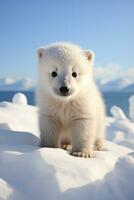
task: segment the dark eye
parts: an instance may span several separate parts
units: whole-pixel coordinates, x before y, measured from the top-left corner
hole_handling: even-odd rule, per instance
[[[51,73],[52,77],[56,77],[57,76],[57,72],[55,71],[54,71]]]
[[[75,79],[77,77],[77,73],[75,72],[73,72],[72,75]]]

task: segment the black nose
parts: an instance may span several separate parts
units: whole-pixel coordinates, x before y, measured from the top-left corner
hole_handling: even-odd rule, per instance
[[[65,95],[69,92],[69,88],[68,88],[65,86],[64,86],[59,89],[62,94]]]

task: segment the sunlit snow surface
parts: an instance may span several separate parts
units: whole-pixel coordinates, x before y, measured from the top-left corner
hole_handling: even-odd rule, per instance
[[[13,97],[12,102],[16,104],[27,105],[27,99],[25,95],[21,93],[16,93]]]
[[[134,107],[134,102],[131,97],[131,104],[129,107],[131,120],[127,118],[121,109],[115,106],[110,110],[114,117],[107,117],[107,125],[106,136],[107,140],[103,151],[97,152],[94,153],[94,157],[89,159],[83,158],[78,158],[71,156],[65,151],[61,149],[43,148],[39,148],[39,133],[37,120],[38,118],[38,111],[36,107],[26,105],[21,97],[18,103],[1,102],[0,105],[0,200],[70,200],[79,199],[88,200],[90,199],[95,200],[134,200],[134,126],[132,110]]]

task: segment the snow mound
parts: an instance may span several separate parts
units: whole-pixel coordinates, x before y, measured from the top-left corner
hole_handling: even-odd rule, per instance
[[[0,105],[0,199],[3,200],[38,200],[36,199],[42,200],[46,199],[55,200],[71,200],[78,199],[90,200],[88,199],[97,200],[102,200],[106,199],[111,200],[127,200],[125,199],[134,200],[134,189],[133,191],[134,180],[134,123],[126,117],[121,109],[117,107],[112,108],[113,117],[107,117],[107,129],[106,134],[108,141],[105,142],[105,148],[101,151],[95,151],[93,158],[88,159],[84,158],[79,158],[71,156],[67,151],[61,149],[47,148],[40,148],[39,145],[40,141],[39,137],[38,120],[38,109],[34,106],[5,102],[1,102]]]
[[[132,95],[129,99],[129,116],[133,123],[134,121],[134,95]]]
[[[113,142],[130,148],[134,149],[134,124],[132,120],[127,118],[121,108],[117,107],[118,106],[114,106],[111,108],[111,112],[113,116],[113,118],[108,118],[107,129],[107,135],[106,135],[108,140],[113,141]],[[129,106],[129,113],[132,113],[133,105]],[[132,114],[128,114],[131,116],[132,116]],[[132,97],[129,98],[132,99]],[[131,104],[133,102],[132,100]]]
[[[13,97],[12,102],[16,104],[27,105],[28,104],[27,101],[27,97],[22,93],[16,93]]]
[[[65,151],[60,149],[38,148],[35,146],[27,146],[23,145],[19,146],[15,145],[14,146],[7,144],[9,145],[0,148],[0,157],[1,161],[0,174],[1,179],[7,183],[9,188],[12,192],[10,196],[11,199],[18,200],[15,195],[19,194],[18,198],[25,199],[41,200],[46,199],[57,200],[59,199],[64,200],[69,199],[73,200],[75,196],[78,197],[83,195],[84,200],[89,199],[90,191],[91,190],[90,183],[92,186],[92,190],[93,190],[91,194],[95,195],[97,190],[101,187],[97,185],[98,181],[103,182],[108,173],[113,170],[118,157],[125,155],[132,151],[124,147],[120,147],[109,142],[107,151],[101,152],[97,152],[94,158],[88,159],[80,158],[76,158],[71,156]],[[104,188],[98,193],[98,198],[105,192]],[[88,190],[84,191],[82,189],[88,187]],[[24,198],[25,194],[27,196]],[[107,198],[109,194],[108,192]],[[109,181],[106,182],[109,183]]]
[[[133,186],[134,170],[134,153],[125,156],[119,159],[115,166],[113,170],[107,174],[106,175],[103,179],[104,180],[100,180],[94,181],[95,182],[82,186],[84,187],[75,188],[68,190],[63,196],[65,200],[79,199],[90,200],[88,199],[102,200],[106,199],[111,200],[133,200],[134,198]]]
[[[38,122],[38,111],[36,107],[28,105],[28,106],[16,104],[8,102],[4,102],[0,103],[0,129],[17,131],[24,132],[22,131],[30,132],[33,134],[39,135]]]
[[[25,145],[26,144],[39,146],[40,142],[39,137],[36,136],[29,132],[25,132],[21,131],[23,132],[20,131],[19,133],[16,131],[12,131],[2,130],[2,133],[0,130],[0,145],[3,144],[7,144],[11,145],[9,144],[16,145],[21,144]]]
[[[126,120],[127,118],[121,108],[117,107],[118,106],[113,106],[111,109],[111,113],[116,120]]]

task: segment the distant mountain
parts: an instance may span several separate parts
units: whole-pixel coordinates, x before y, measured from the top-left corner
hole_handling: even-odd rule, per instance
[[[124,78],[121,78],[114,80],[108,82],[103,84],[99,84],[99,86],[102,90],[103,91],[128,91],[129,89],[129,92],[131,87],[131,91],[134,91],[134,81],[130,81],[129,79],[122,77]]]
[[[13,78],[8,77],[0,79],[0,89],[1,91],[16,90],[34,90],[34,89],[36,85],[36,81],[35,81],[30,78]]]
[[[134,83],[131,84],[124,88],[123,89],[122,91],[133,92],[134,92]]]
[[[29,90],[34,90],[36,87],[36,81],[30,78],[14,78],[6,77],[8,78],[4,78],[0,79],[0,91],[12,91],[17,90],[15,91],[22,90],[26,91]],[[130,92],[134,92],[134,80],[131,80],[127,78],[123,77],[118,79],[106,82],[103,81],[103,79],[97,80],[97,83],[100,89],[104,92],[117,91]]]

